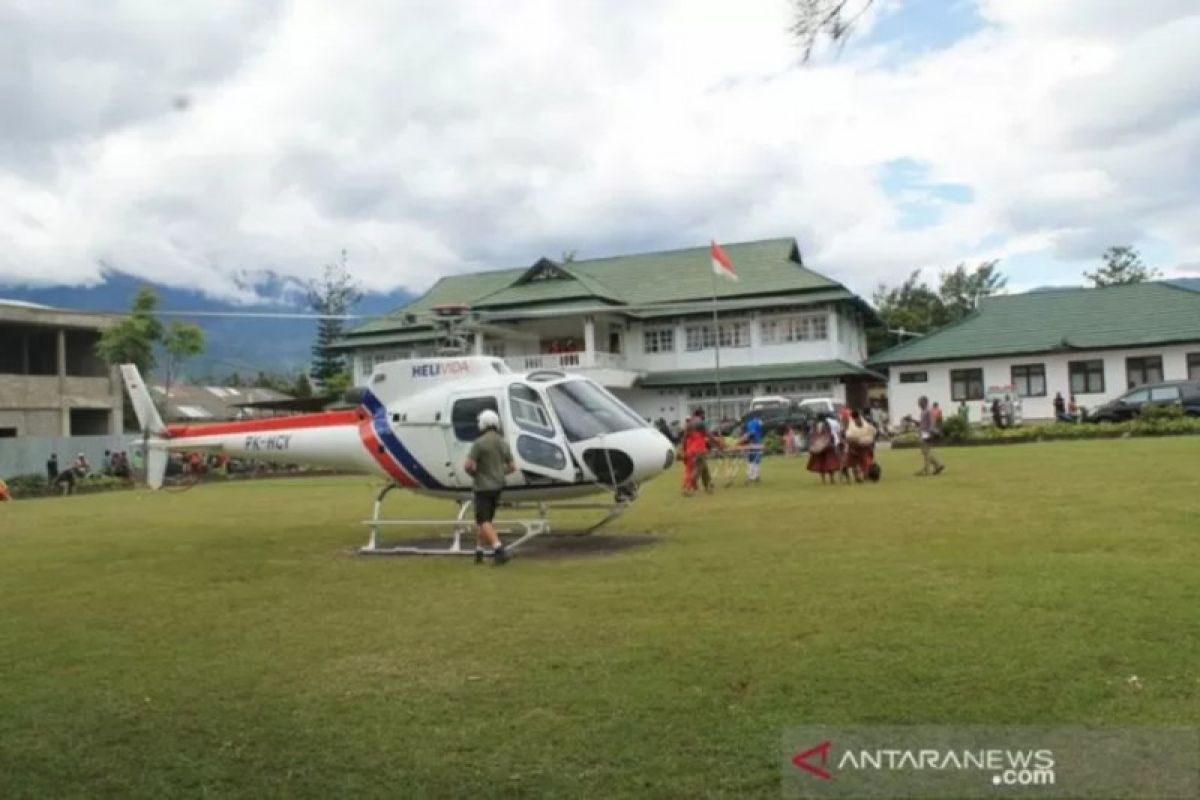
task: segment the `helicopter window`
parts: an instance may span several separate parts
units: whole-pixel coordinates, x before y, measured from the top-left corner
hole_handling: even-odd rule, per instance
[[[548,412],[539,395],[531,387],[521,384],[512,384],[509,390],[509,396],[512,415],[516,423],[521,429],[541,436],[550,437],[554,436],[554,428]]]
[[[605,390],[588,380],[576,380],[562,383],[549,387],[548,392],[550,399],[568,440],[574,442],[609,433],[613,433],[645,427],[644,421],[631,410]]]
[[[479,436],[478,421],[478,415],[485,410],[490,410],[498,412],[498,405],[495,397],[479,397],[456,400],[452,408],[451,419],[456,438],[460,441],[473,441]]]
[[[523,460],[531,464],[557,470],[565,468],[567,464],[565,453],[558,446],[541,439],[526,435],[520,435],[517,440],[517,452]]]

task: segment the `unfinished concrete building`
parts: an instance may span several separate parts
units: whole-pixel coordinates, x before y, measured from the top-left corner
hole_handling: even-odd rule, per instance
[[[43,436],[71,436],[121,434],[123,427],[123,398],[119,372],[104,363],[94,352],[101,331],[118,321],[116,316],[63,310],[0,299],[0,438]]]

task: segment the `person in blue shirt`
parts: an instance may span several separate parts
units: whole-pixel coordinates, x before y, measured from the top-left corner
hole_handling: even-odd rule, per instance
[[[748,445],[747,454],[747,480],[751,482],[758,482],[760,478],[760,469],[763,451],[764,431],[763,424],[757,411],[752,411],[750,418],[745,423],[741,443]]]

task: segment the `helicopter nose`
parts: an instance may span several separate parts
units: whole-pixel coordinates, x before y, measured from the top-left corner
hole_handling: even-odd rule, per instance
[[[598,479],[606,483],[622,484],[631,480],[639,482],[652,478],[665,470],[674,462],[674,451],[669,440],[656,430],[647,428],[626,431],[607,435],[588,442],[582,456],[585,464]]]

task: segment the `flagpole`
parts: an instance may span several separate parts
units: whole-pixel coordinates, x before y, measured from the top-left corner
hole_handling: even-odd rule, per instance
[[[715,358],[715,386],[717,393],[717,412],[716,429],[720,431],[720,426],[723,421],[723,400],[721,380],[720,349],[720,336],[718,316],[716,272],[714,267],[710,267],[710,274],[712,293],[712,312],[714,332]]]

